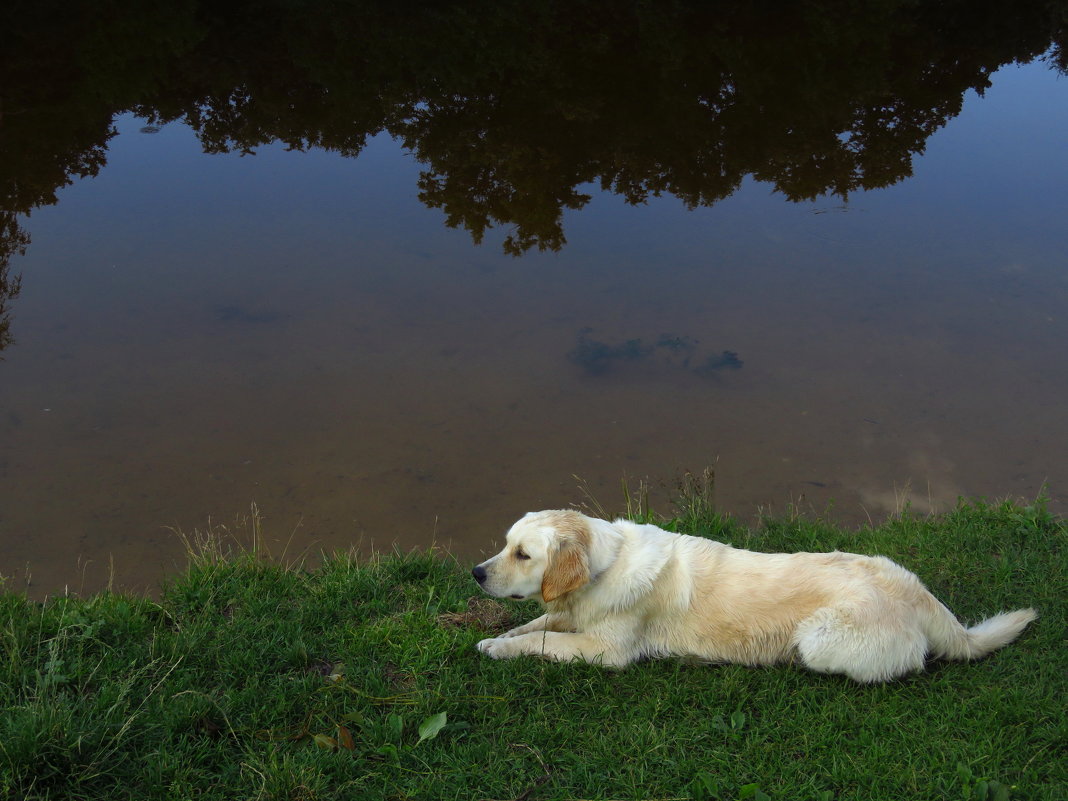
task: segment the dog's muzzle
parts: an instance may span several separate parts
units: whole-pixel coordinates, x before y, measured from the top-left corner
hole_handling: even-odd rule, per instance
[[[479,585],[483,585],[487,577],[486,569],[482,565],[477,565],[472,569],[471,573],[473,577]]]

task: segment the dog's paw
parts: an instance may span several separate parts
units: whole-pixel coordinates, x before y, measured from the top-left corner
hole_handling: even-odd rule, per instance
[[[479,651],[484,654],[496,659],[504,658],[511,655],[508,651],[507,645],[502,638],[487,638],[478,642],[476,646]]]

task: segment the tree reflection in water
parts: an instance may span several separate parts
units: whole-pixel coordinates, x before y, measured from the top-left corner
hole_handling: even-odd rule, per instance
[[[0,348],[8,342],[8,306],[20,286],[8,263],[29,242],[17,218],[56,200],[57,189],[101,170],[117,114],[133,111],[157,124],[180,120],[193,128],[207,153],[250,152],[275,141],[297,150],[319,148],[357,157],[369,137],[385,131],[402,141],[422,164],[418,197],[480,242],[489,228],[505,226],[507,253],[564,246],[563,211],[583,208],[591,196],[581,188],[593,183],[638,205],[651,196],[673,194],[690,207],[709,206],[733,193],[749,175],[795,201],[887,186],[908,177],[929,136],[960,111],[966,90],[983,91],[999,66],[1045,56],[1053,68],[1066,70],[1068,2],[1035,0],[961,2],[813,0],[805,3],[683,2],[620,4],[502,0],[478,3],[284,2],[181,2],[146,5],[125,0],[107,4],[47,0],[0,10],[0,27],[7,32],[0,62]]]

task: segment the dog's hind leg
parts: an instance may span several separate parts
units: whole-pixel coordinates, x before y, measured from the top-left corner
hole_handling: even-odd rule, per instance
[[[799,624],[794,635],[794,643],[803,664],[816,671],[843,674],[860,683],[882,682],[923,669],[927,650],[927,640],[913,609],[906,604],[892,602],[878,612],[852,606],[838,606],[819,609]]]

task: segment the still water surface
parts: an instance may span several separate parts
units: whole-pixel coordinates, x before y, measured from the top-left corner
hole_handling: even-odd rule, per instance
[[[269,538],[300,550],[440,543],[473,558],[525,510],[583,502],[577,475],[611,512],[621,509],[621,478],[647,479],[662,511],[678,471],[715,465],[717,504],[744,519],[793,504],[850,524],[881,519],[908,500],[919,510],[944,509],[961,496],[1034,498],[1048,481],[1054,512],[1065,513],[1068,497],[1068,188],[1068,82],[1044,62],[1001,68],[984,98],[968,91],[961,113],[929,138],[908,179],[885,188],[794,203],[751,178],[715,205],[691,210],[670,193],[634,207],[594,184],[579,186],[592,200],[562,217],[566,246],[505,254],[507,227],[490,229],[480,245],[416,197],[422,164],[385,132],[372,138],[357,158],[267,144],[251,155],[205,153],[191,127],[174,120],[153,132],[134,114],[118,115],[100,175],[60,189],[58,202],[20,218],[33,243],[10,267],[23,276],[0,369],[0,572],[41,593],[102,586],[111,570],[123,587],[149,588],[182,561],[173,525],[187,530],[233,520],[258,503]]]

